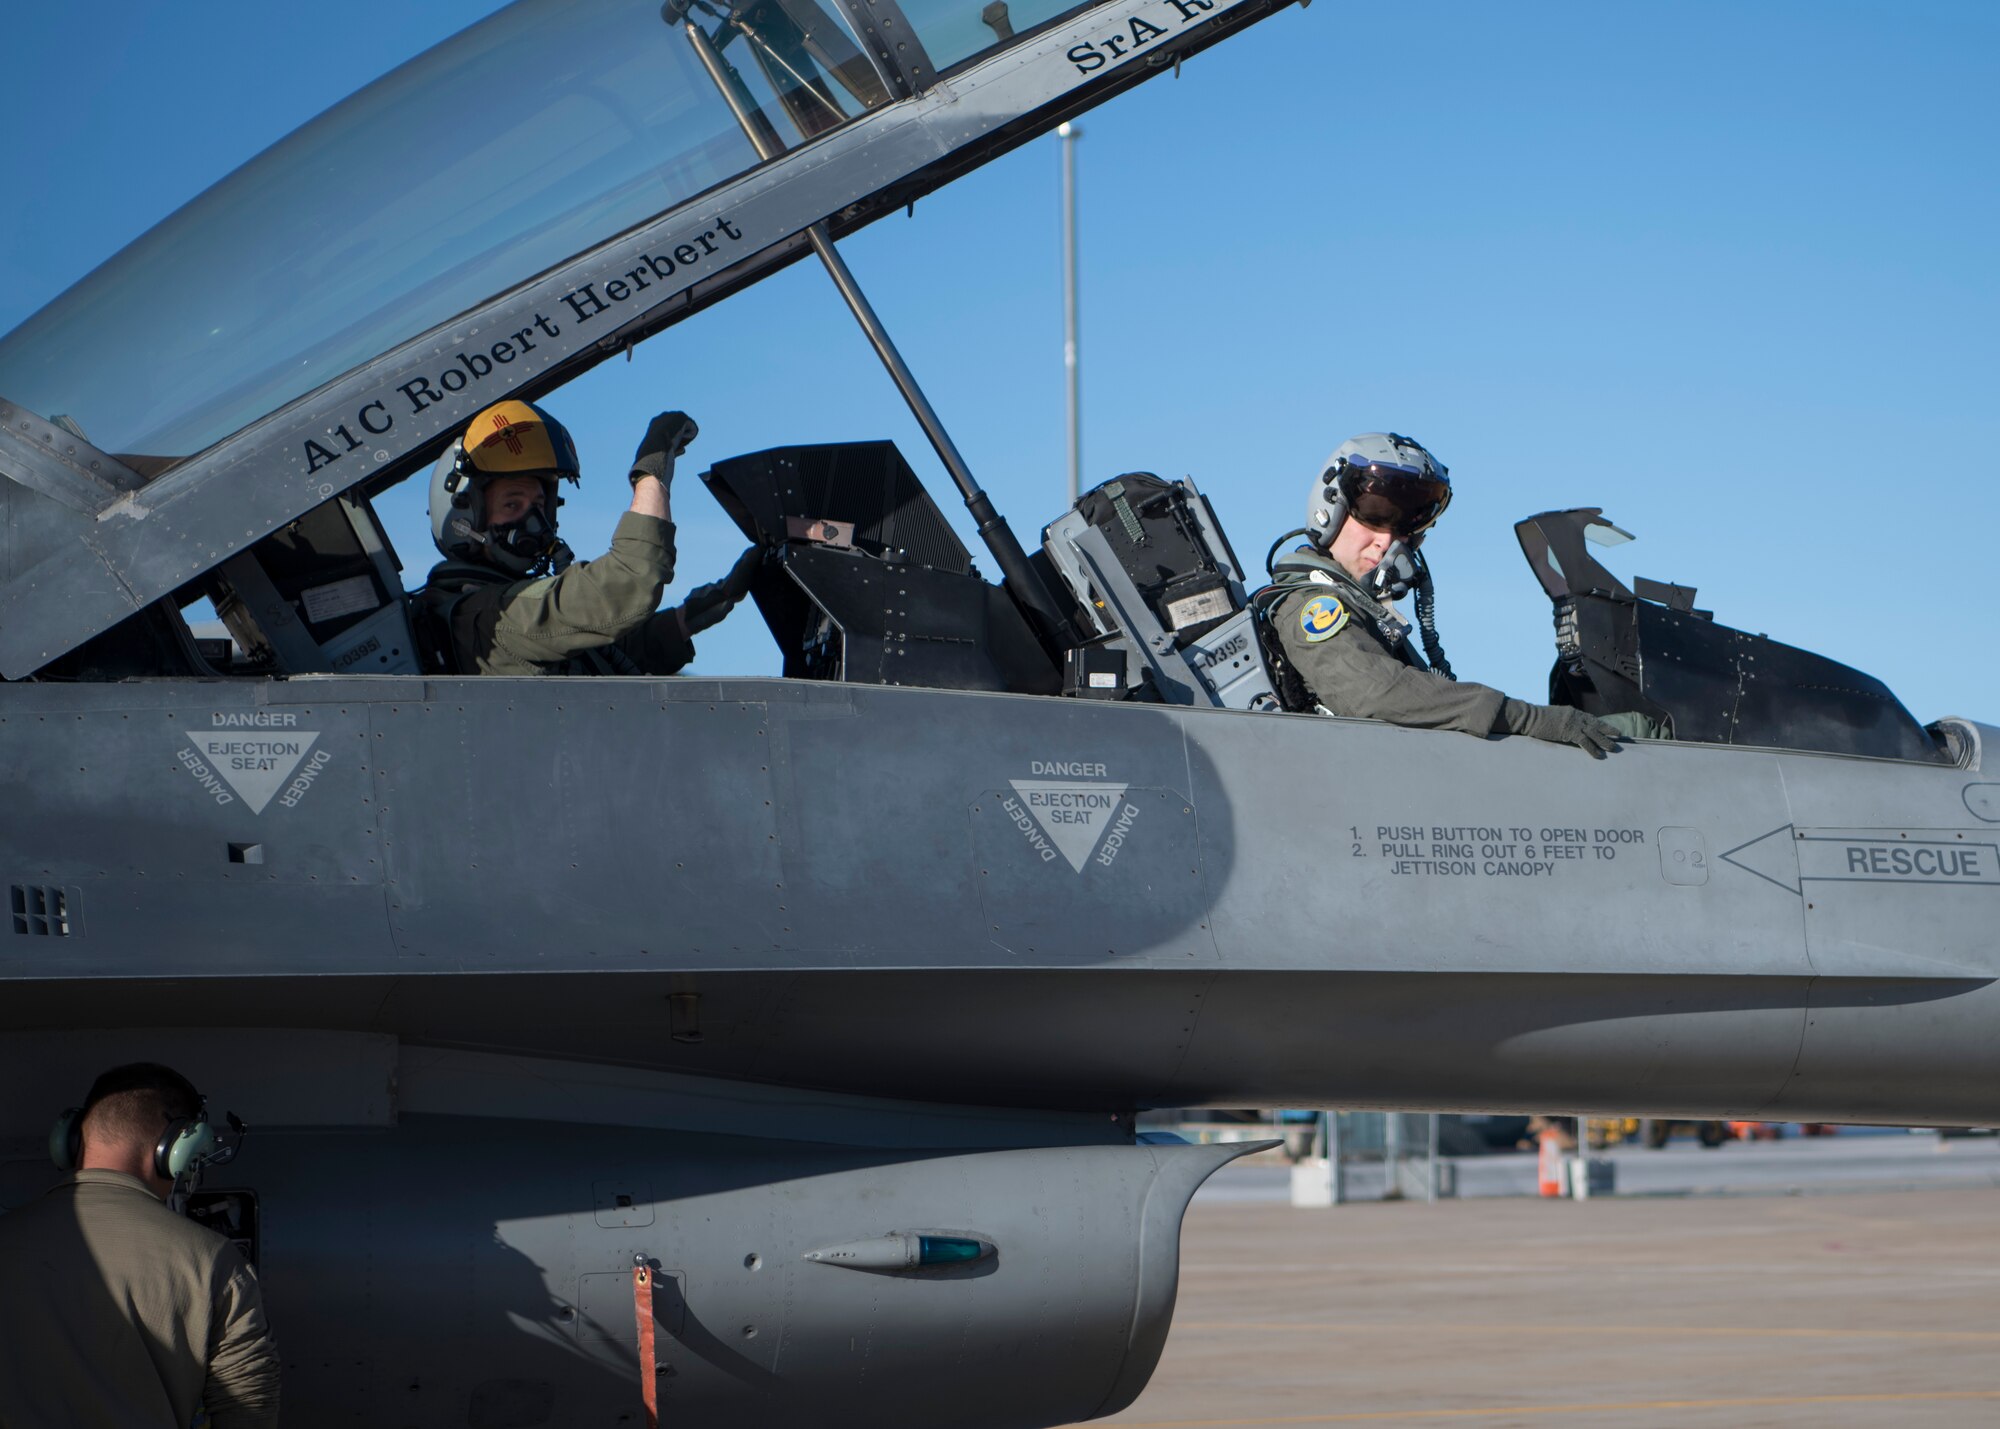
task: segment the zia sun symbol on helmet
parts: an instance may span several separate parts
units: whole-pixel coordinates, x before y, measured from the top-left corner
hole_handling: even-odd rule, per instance
[[[538,405],[509,399],[481,411],[444,452],[431,473],[429,512],[434,543],[445,559],[475,562],[523,578],[566,564],[567,549],[557,537],[558,482],[580,483],[580,466],[574,442],[565,427]],[[511,478],[532,478],[541,484],[541,499],[517,519],[501,523],[489,520],[487,492],[494,483]]]

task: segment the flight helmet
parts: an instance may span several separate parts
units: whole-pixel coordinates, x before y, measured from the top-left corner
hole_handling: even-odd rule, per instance
[[[1329,456],[1321,474],[1313,480],[1308,506],[1306,530],[1316,546],[1327,550],[1350,515],[1372,527],[1391,531],[1396,537],[1414,547],[1449,504],[1451,497],[1448,469],[1419,443],[1395,433],[1363,433],[1346,440]]]
[[[440,458],[431,475],[429,510],[434,544],[447,559],[477,562],[523,578],[566,563],[567,550],[557,537],[558,482],[565,479],[578,484],[581,472],[574,442],[564,426],[536,404],[510,399],[482,410]],[[520,520],[489,527],[486,514],[486,489],[495,479],[518,476],[539,478],[545,499]]]

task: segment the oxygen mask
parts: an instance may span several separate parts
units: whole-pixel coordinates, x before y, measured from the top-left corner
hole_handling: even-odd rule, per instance
[[[510,565],[517,562],[532,567],[550,555],[558,543],[555,526],[542,505],[532,507],[518,519],[491,527],[486,534],[489,552],[504,554]]]
[[[552,480],[546,483],[538,499],[524,503],[496,501],[490,515],[507,518],[489,521],[482,530],[467,514],[452,518],[451,531],[479,548],[479,560],[516,576],[529,577],[563,570],[573,561],[573,553],[559,538],[553,508],[561,503]],[[480,493],[477,499],[485,502],[487,493]]]
[[[1362,583],[1365,589],[1378,600],[1388,602],[1399,600],[1417,584],[1423,563],[1416,549],[1422,540],[1420,535],[1412,540],[1398,538],[1391,543]]]

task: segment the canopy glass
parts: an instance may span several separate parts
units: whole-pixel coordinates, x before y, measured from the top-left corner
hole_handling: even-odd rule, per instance
[[[423,331],[754,166],[756,153],[676,26],[664,22],[657,0],[519,0],[351,96],[212,187],[0,340],[0,395],[48,418],[66,417],[93,445],[115,453],[184,458]],[[802,122],[817,134],[891,98],[849,33],[810,0],[697,10],[756,103],[795,144]]]

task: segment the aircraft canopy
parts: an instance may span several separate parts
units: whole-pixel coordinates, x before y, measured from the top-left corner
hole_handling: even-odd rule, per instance
[[[100,451],[184,459],[371,358],[607,238],[636,226],[757,165],[753,147],[679,31],[652,0],[520,0],[348,97],[197,197],[0,341],[0,396],[47,418],[64,416]],[[812,0],[756,0],[692,17],[713,30],[760,110],[794,143],[798,116],[819,133],[894,98],[848,26]],[[1001,44],[1000,27],[1028,27],[1078,7],[1055,0],[1011,0],[1011,21],[981,22],[978,0],[906,0],[902,7],[923,65],[945,69]]]
[[[841,234],[870,222],[1285,6],[1285,0],[668,0],[520,0],[362,89],[218,183],[0,340],[0,679],[21,679],[157,602],[230,601],[261,582],[249,553],[311,511],[345,500],[365,527],[367,495],[420,470],[480,408],[508,396],[531,399],[804,255],[815,224]],[[313,669],[306,649],[286,669]]]

